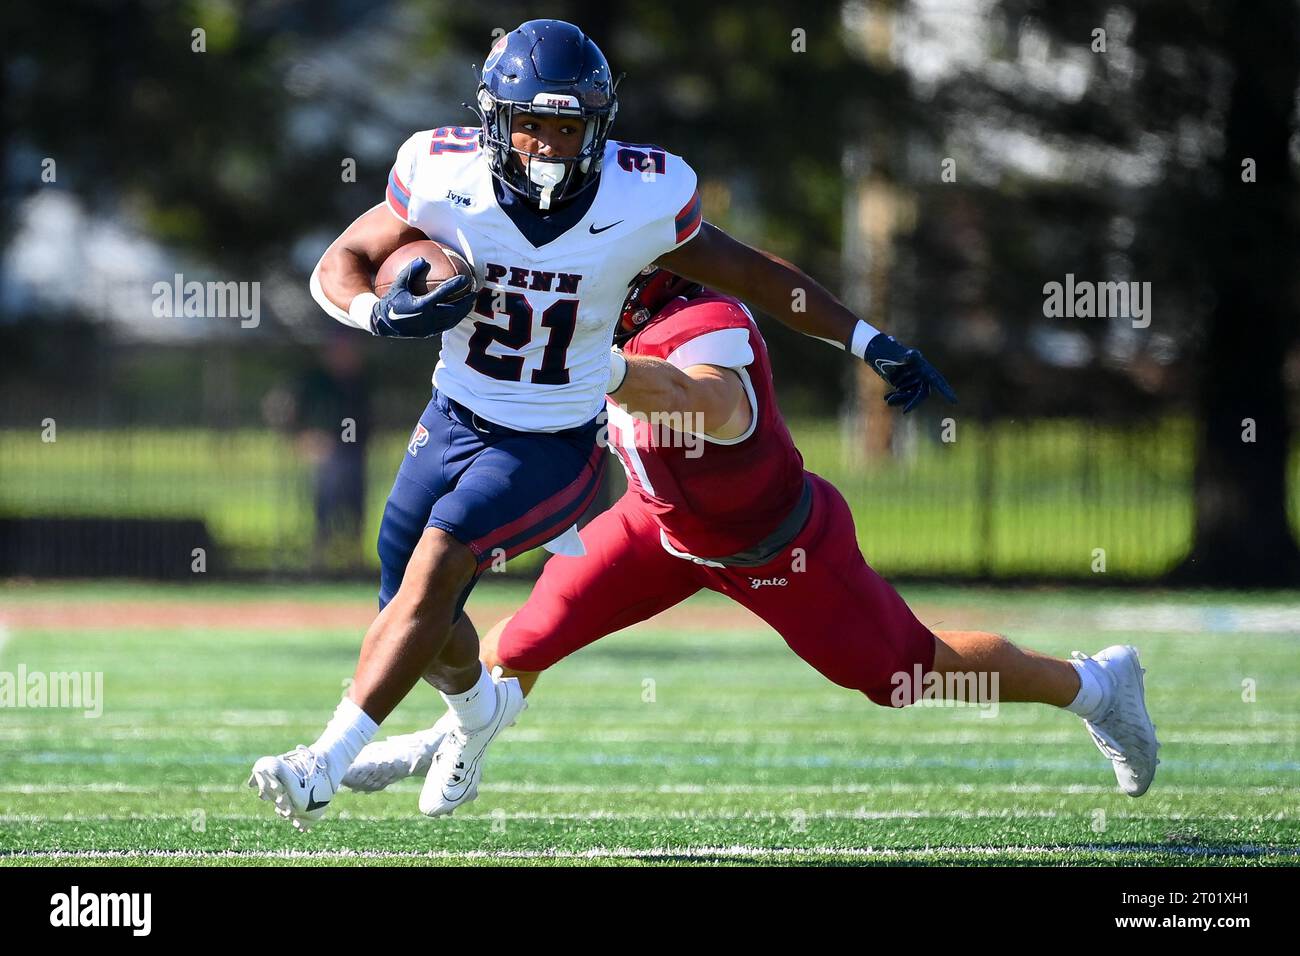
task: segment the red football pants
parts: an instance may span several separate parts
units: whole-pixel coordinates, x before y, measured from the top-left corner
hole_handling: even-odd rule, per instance
[[[587,554],[581,557],[552,556],[527,602],[506,627],[497,646],[500,663],[517,671],[538,672],[597,640],[672,607],[704,587],[729,596],[774,628],[797,655],[837,685],[861,691],[876,703],[889,707],[895,687],[911,687],[915,666],[928,673],[934,662],[934,638],[892,587],[868,566],[858,547],[852,515],[842,496],[828,481],[810,473],[814,496],[809,518],[799,535],[772,562],[756,568],[713,568],[672,555],[661,544],[659,528],[635,494],[628,493],[581,531]],[[893,677],[900,673],[908,676],[900,686]]]

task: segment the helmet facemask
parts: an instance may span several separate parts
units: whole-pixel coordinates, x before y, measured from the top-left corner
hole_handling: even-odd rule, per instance
[[[607,106],[599,109],[584,108],[573,95],[540,93],[529,103],[498,99],[485,85],[480,85],[476,99],[483,130],[482,137],[493,173],[509,188],[543,210],[578,195],[598,179],[605,146],[617,109],[617,101],[612,92]],[[516,114],[564,116],[582,120],[585,127],[583,142],[578,154],[572,157],[547,156],[515,149],[510,135]]]

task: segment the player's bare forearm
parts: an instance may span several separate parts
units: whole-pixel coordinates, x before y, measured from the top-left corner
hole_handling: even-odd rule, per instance
[[[793,264],[775,255],[746,245],[706,221],[694,239],[658,260],[657,264],[718,291],[744,299],[798,332],[848,345],[859,318],[827,290]]]
[[[399,220],[383,203],[369,210],[352,223],[327,249],[316,269],[320,290],[331,303],[346,312],[353,299],[359,294],[373,291],[373,276],[386,258],[406,243],[427,238],[422,231]]]
[[[647,415],[662,413],[698,416],[703,431],[712,436],[729,429],[742,410],[748,415],[749,407],[739,377],[731,370],[708,365],[693,366],[687,370],[682,370],[662,359],[639,355],[626,355],[627,373],[623,383],[611,397],[631,412]],[[748,425],[747,421],[738,429],[741,434]]]
[[[625,355],[627,363],[627,374],[622,384],[612,398],[632,412],[679,412],[690,411],[688,391],[691,383],[682,371],[664,360],[647,356]]]
[[[332,303],[345,311],[356,295],[373,291],[369,261],[357,251],[336,245],[329,248],[322,258],[318,267],[319,280],[322,292]]]

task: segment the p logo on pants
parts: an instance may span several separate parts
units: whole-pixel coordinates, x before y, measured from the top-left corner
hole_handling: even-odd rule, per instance
[[[413,457],[418,456],[418,450],[428,444],[429,440],[429,433],[426,427],[420,422],[414,430],[408,444],[408,452]]]

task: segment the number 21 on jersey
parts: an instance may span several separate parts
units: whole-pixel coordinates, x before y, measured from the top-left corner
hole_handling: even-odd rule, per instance
[[[490,320],[502,314],[509,319],[505,327],[478,321],[468,344],[467,365],[482,374],[501,381],[522,382],[524,355],[490,355],[486,349],[495,341],[505,348],[518,352],[531,343],[534,332],[534,308],[523,293],[486,289],[480,290],[473,312]],[[533,384],[550,385],[565,385],[569,383],[569,371],[566,366],[568,349],[572,342],[576,326],[579,301],[575,299],[562,299],[551,304],[541,315],[540,326],[550,331],[540,366],[531,372],[530,380]]]

